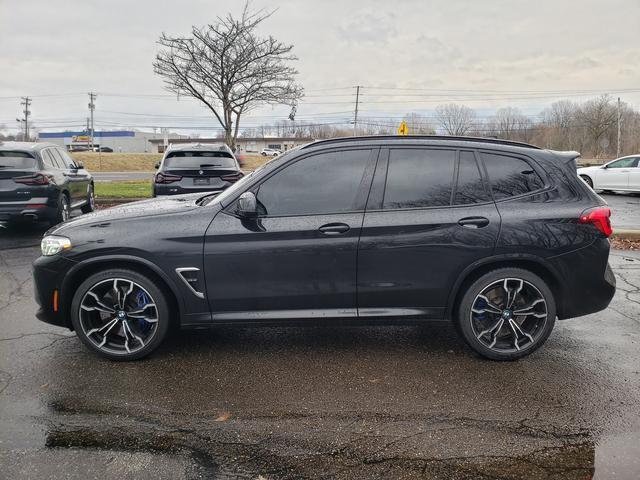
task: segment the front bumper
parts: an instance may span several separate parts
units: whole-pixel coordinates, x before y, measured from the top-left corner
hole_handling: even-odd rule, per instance
[[[76,263],[60,255],[56,255],[48,257],[42,256],[35,260],[33,264],[33,272],[35,296],[36,301],[39,307],[35,314],[37,318],[43,322],[72,329],[68,313],[64,307],[64,293],[62,289],[62,285],[65,275]],[[58,291],[58,307],[57,312],[54,306],[54,292]]]

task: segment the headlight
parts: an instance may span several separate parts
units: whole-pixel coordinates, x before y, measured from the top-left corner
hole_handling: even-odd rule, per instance
[[[43,238],[41,242],[41,251],[43,256],[51,256],[56,254],[64,250],[71,248],[71,242],[68,238],[60,236],[50,235]]]

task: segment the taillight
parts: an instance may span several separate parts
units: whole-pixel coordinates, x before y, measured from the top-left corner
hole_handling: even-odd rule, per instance
[[[579,219],[579,223],[584,224],[592,224],[608,238],[613,232],[610,221],[611,211],[609,207],[597,207],[591,209],[585,210],[581,215]]]
[[[173,175],[169,174],[157,173],[154,178],[154,182],[157,184],[168,184],[180,181],[182,178],[181,176]]]
[[[38,173],[34,175],[18,177],[13,178],[14,182],[27,185],[48,185],[50,182],[50,178],[44,174]]]
[[[225,181],[232,182],[238,181],[240,179],[245,175],[241,172],[237,172],[237,173],[225,175],[221,176],[221,179]]]

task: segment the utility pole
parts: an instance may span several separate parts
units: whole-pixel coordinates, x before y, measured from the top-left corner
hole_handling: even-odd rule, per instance
[[[354,122],[354,130],[353,135],[356,136],[357,134],[357,127],[358,115],[359,99],[360,85],[356,86],[356,101],[355,105]]]
[[[28,120],[31,113],[29,109],[32,99],[26,95],[25,97],[21,97],[22,99],[21,105],[25,107],[23,111],[24,115],[24,132],[23,141],[29,141],[30,138],[29,133],[29,125]]]
[[[90,114],[90,121],[91,125],[90,130],[90,145],[91,149],[93,149],[94,143],[94,116],[95,102],[96,94],[92,92],[89,92],[88,95],[89,95],[90,101],[88,105],[89,106]]]
[[[620,97],[618,97],[617,102],[617,151],[616,158],[619,158],[621,155],[621,102]]]

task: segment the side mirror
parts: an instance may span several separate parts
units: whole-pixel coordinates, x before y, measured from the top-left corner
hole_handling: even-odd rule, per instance
[[[156,162],[154,166],[155,169],[159,169],[160,165],[160,162]]]
[[[84,165],[83,162],[79,161],[77,162],[76,163],[77,169],[84,169]]]
[[[255,195],[252,191],[248,191],[239,196],[238,202],[238,206],[237,210],[238,214],[244,217],[253,217],[257,216],[257,200]]]

